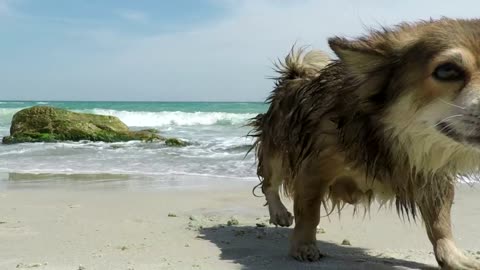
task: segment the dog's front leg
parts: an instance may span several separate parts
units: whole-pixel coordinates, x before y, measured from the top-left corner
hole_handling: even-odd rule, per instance
[[[428,236],[433,245],[435,256],[438,263],[442,269],[469,270],[480,270],[480,263],[464,255],[455,245],[452,233],[451,218],[451,207],[453,203],[454,195],[454,184],[449,184],[445,193],[435,199],[427,198],[421,199],[418,203],[418,205],[425,223]]]

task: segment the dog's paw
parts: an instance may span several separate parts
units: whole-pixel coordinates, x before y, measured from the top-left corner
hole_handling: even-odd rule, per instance
[[[480,270],[480,262],[475,260],[475,259],[470,258],[463,256],[465,257],[451,259],[448,261],[441,261],[439,260],[438,262],[442,270]]]
[[[475,259],[467,257],[463,255],[457,257],[451,256],[446,260],[444,261],[438,260],[438,262],[442,270],[480,270],[480,262],[475,260]]]
[[[294,218],[292,214],[284,207],[276,207],[278,208],[274,208],[270,209],[270,223],[276,225],[276,226],[287,227],[291,226],[293,223]]]
[[[273,225],[284,227],[288,227],[292,225],[293,223],[294,218],[293,216],[280,201],[278,202],[273,202],[269,203],[270,224],[275,224]]]
[[[312,243],[311,244],[307,244],[296,246],[298,247],[293,247],[291,251],[290,250],[290,255],[294,258],[299,261],[306,262],[312,262],[320,260],[323,256],[320,252],[316,244]]]
[[[461,251],[456,248],[453,242],[447,240],[445,241],[440,241],[436,248],[436,258],[439,265],[443,270],[480,270],[480,262],[463,254]]]

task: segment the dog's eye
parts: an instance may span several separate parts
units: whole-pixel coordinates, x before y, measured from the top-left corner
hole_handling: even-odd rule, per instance
[[[445,63],[438,66],[437,66],[432,75],[436,79],[442,81],[452,81],[463,80],[465,74],[464,70],[457,65],[452,63]]]

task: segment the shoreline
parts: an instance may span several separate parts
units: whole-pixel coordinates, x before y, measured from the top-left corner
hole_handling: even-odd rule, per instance
[[[345,208],[340,218],[335,214],[321,221],[317,244],[327,256],[321,262],[309,264],[299,263],[287,256],[290,229],[271,227],[268,223],[268,209],[263,206],[265,198],[255,198],[251,193],[254,182],[238,182],[191,188],[170,188],[150,190],[106,189],[97,187],[81,189],[64,188],[60,189],[9,189],[0,191],[0,269],[128,269],[132,270],[155,269],[358,269],[436,269],[436,264],[430,245],[420,221],[413,223],[403,222],[393,210],[372,208],[370,217],[352,216],[352,207]],[[480,190],[479,186],[468,187],[461,185],[458,190],[453,212],[454,232],[460,248],[469,251],[471,256],[480,257],[480,230],[477,225],[480,220],[480,206],[475,204]],[[238,221],[239,225],[231,226],[227,225],[233,218]],[[344,239],[350,240],[351,246],[340,245]],[[287,206],[291,210],[291,202],[285,199]],[[268,225],[257,228],[257,223]]]
[[[52,190],[62,189],[71,190],[101,190],[105,191],[114,190],[143,191],[154,191],[168,189],[199,189],[215,187],[223,187],[225,188],[249,185],[253,188],[260,181],[255,177],[215,177],[208,175],[200,175],[170,174],[166,175],[150,174],[133,174],[111,173],[34,173],[0,172],[0,191],[11,190]]]

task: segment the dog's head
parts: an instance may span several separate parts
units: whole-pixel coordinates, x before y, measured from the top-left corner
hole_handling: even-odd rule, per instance
[[[359,85],[357,91],[365,110],[378,115],[385,124],[400,133],[411,133],[409,137],[435,135],[437,140],[443,140],[445,144],[455,142],[465,145],[471,145],[480,148],[480,20],[456,20],[443,18],[439,20],[400,25],[392,29],[374,32],[367,36],[353,40],[335,37],[329,40],[329,44],[345,66],[349,74]]]

